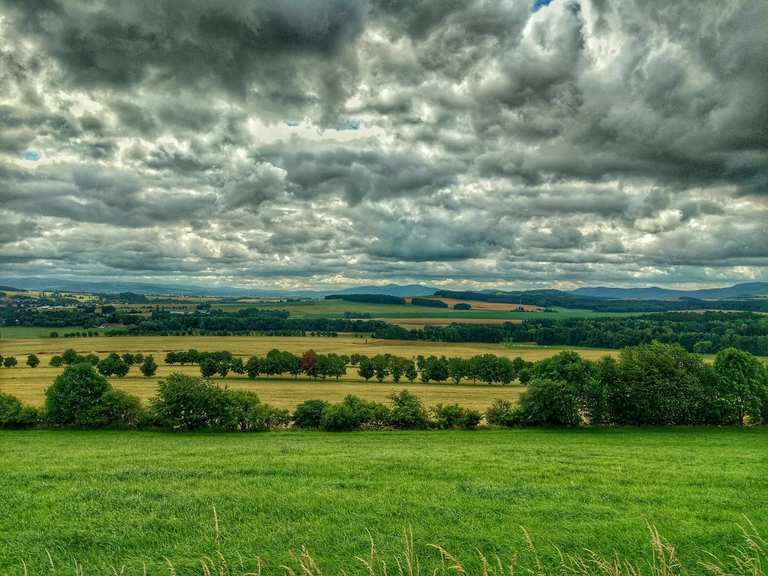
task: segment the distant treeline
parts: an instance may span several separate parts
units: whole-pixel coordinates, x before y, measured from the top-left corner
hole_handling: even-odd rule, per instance
[[[509,323],[484,325],[454,323],[447,326],[428,325],[421,329],[408,329],[394,325],[388,325],[374,333],[375,337],[388,339],[421,340],[444,342],[527,343],[608,348],[616,349],[656,341],[679,344],[689,351],[700,353],[714,353],[725,348],[734,347],[759,355],[768,355],[768,316],[751,313],[710,312],[668,313],[626,317],[561,319],[528,319],[521,323]]]
[[[393,304],[402,305],[406,304],[406,300],[404,298],[395,296],[380,294],[351,294],[347,295],[329,295],[325,297],[325,300],[342,300],[352,302],[383,304]]]
[[[602,312],[657,312],[703,310],[723,310],[768,312],[768,299],[757,299],[705,300],[694,298],[682,298],[675,300],[654,300],[612,299],[578,295],[554,290],[542,290],[507,293],[495,293],[464,291],[453,291],[443,290],[435,293],[436,296],[455,299],[482,301],[492,303],[527,304],[548,308],[555,307],[585,309]]]

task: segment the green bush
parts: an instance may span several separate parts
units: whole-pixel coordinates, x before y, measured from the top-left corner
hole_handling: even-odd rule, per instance
[[[140,366],[140,370],[142,374],[146,377],[150,377],[154,376],[157,370],[157,364],[154,360],[153,355],[148,355],[142,359],[142,362]]]
[[[111,376],[124,377],[128,372],[130,368],[129,364],[117,354],[113,352],[111,353],[105,358],[99,361],[97,366],[99,373],[105,376]]]
[[[157,396],[151,400],[151,422],[158,427],[174,430],[188,431],[209,428],[221,428],[225,420],[228,405],[226,395],[224,391],[207,380],[181,374],[175,373],[160,382]]]
[[[321,429],[328,431],[351,431],[366,428],[384,427],[389,419],[389,411],[387,407],[379,403],[365,401],[355,396],[349,395],[341,403],[328,405],[323,411],[321,421]]]
[[[268,430],[270,426],[270,407],[261,402],[257,394],[249,391],[225,391],[224,396],[225,401],[224,406],[225,411],[222,417],[221,426],[224,430],[235,431],[261,431]]]
[[[106,379],[95,371],[92,365],[85,363],[70,365],[57,377],[52,385],[46,390],[45,419],[52,424],[68,426],[91,426],[94,411],[102,398],[111,388]]]
[[[579,409],[579,396],[574,386],[563,380],[557,380],[534,378],[530,383],[527,390],[520,397],[519,415],[521,424],[539,426],[577,426],[581,420]]]
[[[328,402],[321,400],[306,400],[297,406],[292,416],[295,427],[303,429],[314,429],[321,427],[323,411],[328,407]]]
[[[492,425],[510,427],[519,423],[519,414],[510,400],[496,399],[486,411],[485,415],[487,423]]]
[[[395,428],[406,429],[423,429],[429,426],[429,420],[428,413],[419,399],[414,395],[406,390],[402,390],[389,396],[392,404],[388,421],[389,425]]]
[[[8,429],[25,428],[33,426],[39,422],[40,418],[37,410],[32,407],[23,405],[18,399],[11,395],[0,392],[0,429]]]
[[[94,427],[113,427],[124,428],[135,427],[143,419],[143,408],[138,397],[119,390],[109,389],[103,394],[99,400],[84,417],[86,420],[85,424]]]
[[[442,429],[460,428],[469,429],[475,429],[480,422],[482,415],[476,410],[463,408],[456,404],[445,405],[439,404],[431,409],[434,416],[434,423],[437,428]]]

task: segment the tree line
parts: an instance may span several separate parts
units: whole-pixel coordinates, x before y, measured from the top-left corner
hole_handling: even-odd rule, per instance
[[[719,352],[711,365],[678,345],[655,342],[622,349],[618,359],[608,356],[596,362],[585,360],[573,352],[565,352],[530,365],[528,384],[517,405],[497,399],[484,414],[487,424],[496,426],[663,425],[723,425],[768,424],[768,368],[750,353],[731,348]],[[349,396],[338,405],[310,399],[291,412],[262,404],[256,394],[221,387],[205,378],[174,374],[162,380],[156,397],[145,408],[136,397],[114,389],[89,361],[70,364],[47,391],[44,411],[25,406],[13,396],[0,393],[0,427],[21,427],[39,425],[90,427],[126,427],[195,430],[199,429],[249,431],[283,428],[319,428],[331,431],[384,428],[477,427],[482,415],[454,404],[426,409],[414,395],[404,391],[391,396],[389,406]],[[359,357],[358,366],[367,362]]]
[[[592,347],[617,349],[654,341],[679,344],[690,352],[715,353],[725,348],[734,347],[759,355],[768,355],[768,316],[750,313],[706,312],[702,313],[669,313],[627,317],[552,319],[528,319],[520,323],[484,324],[469,324],[455,323],[445,326],[428,325],[421,329],[408,329],[390,324],[374,332],[373,337],[386,339],[421,340],[442,342],[515,343],[533,343],[546,346],[555,345]]]

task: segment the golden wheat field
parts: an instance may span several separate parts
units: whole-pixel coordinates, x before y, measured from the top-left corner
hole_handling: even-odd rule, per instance
[[[195,336],[154,336],[150,337],[110,337],[8,340],[0,342],[0,355],[16,356],[19,362],[17,367],[0,369],[0,392],[9,393],[30,404],[43,405],[45,390],[63,369],[49,366],[50,357],[71,347],[81,354],[95,353],[102,356],[112,352],[153,354],[159,365],[156,377],[144,378],[134,366],[126,377],[110,379],[114,386],[147,400],[155,394],[158,381],[172,372],[199,374],[198,366],[164,365],[166,352],[194,348],[200,351],[228,350],[239,356],[263,355],[273,347],[299,354],[311,348],[319,353],[335,353],[372,355],[386,353],[407,357],[430,354],[469,357],[476,354],[491,353],[513,357],[520,356],[531,361],[543,359],[559,352],[564,348],[510,347],[491,344],[463,344],[429,343],[370,339],[347,336],[334,338],[318,337],[231,337]],[[303,400],[314,398],[336,401],[351,393],[367,399],[381,401],[395,391],[407,388],[415,392],[428,405],[455,402],[468,407],[484,409],[496,398],[515,400],[523,389],[518,386],[488,386],[469,382],[458,385],[444,384],[401,383],[365,381],[357,375],[355,368],[350,367],[346,376],[341,381],[259,377],[256,381],[234,373],[217,380],[226,386],[253,390],[265,401],[280,407],[292,408]],[[616,351],[585,349],[578,352],[591,360]],[[42,362],[35,369],[25,366],[26,354],[36,353]]]

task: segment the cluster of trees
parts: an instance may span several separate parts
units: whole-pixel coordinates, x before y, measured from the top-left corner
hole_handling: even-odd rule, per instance
[[[16,357],[12,356],[8,356],[4,357],[0,354],[0,367],[12,368],[18,365],[18,361]],[[26,361],[26,365],[32,368],[39,366],[40,361],[37,355],[32,353],[27,356]]]
[[[732,348],[719,352],[713,364],[705,364],[699,356],[688,352],[678,345],[655,342],[623,349],[618,360],[608,356],[597,362],[586,361],[574,352],[565,352],[534,364],[528,387],[515,408],[509,402],[497,401],[486,414],[488,423],[500,425],[573,426],[585,423],[596,425],[610,424],[627,425],[743,425],[747,420],[751,423],[768,423],[768,370],[754,355]]]
[[[152,355],[125,353],[121,355],[113,352],[104,358],[100,358],[97,354],[80,355],[73,349],[66,349],[63,354],[51,356],[50,365],[54,367],[68,366],[80,364],[88,364],[96,368],[101,375],[121,377],[126,376],[132,366],[137,365],[144,376],[149,377],[154,376],[158,366]]]
[[[655,341],[679,344],[689,351],[700,353],[715,353],[725,348],[736,347],[758,355],[768,355],[768,316],[750,313],[706,312],[702,313],[676,313],[654,314],[632,317],[588,318],[576,318],[559,320],[530,318],[521,323],[509,323],[485,325],[456,323],[446,326],[427,325],[422,329],[407,329],[390,324],[373,334],[377,338],[452,342],[525,343],[612,348],[616,349]]]

